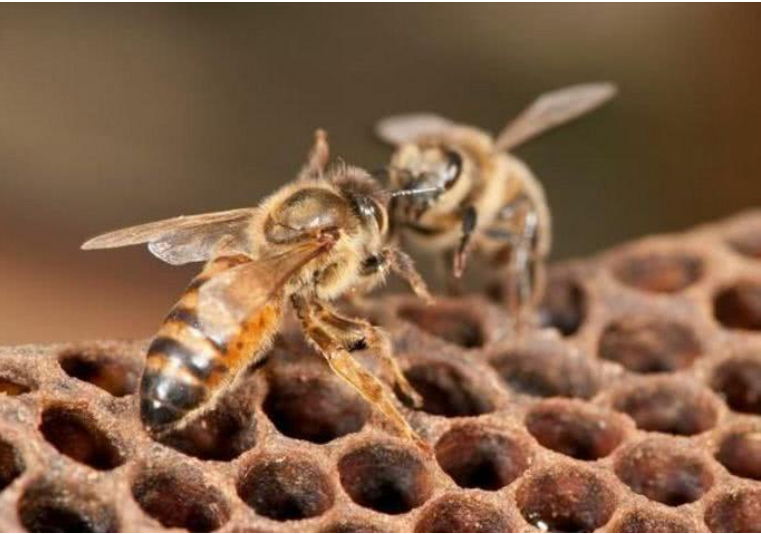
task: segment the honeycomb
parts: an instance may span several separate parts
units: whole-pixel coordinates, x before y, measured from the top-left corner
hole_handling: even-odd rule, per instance
[[[432,445],[430,455],[394,436],[384,421],[328,370],[324,362],[306,347],[296,327],[288,324],[264,366],[251,370],[219,405],[180,435],[153,442],[140,426],[135,397],[146,342],[96,342],[0,348],[0,531],[152,531],[168,529],[250,531],[594,531],[761,531],[761,212],[752,212],[681,234],[645,238],[591,258],[554,267],[542,315],[546,327],[512,337],[500,299],[501,287],[458,299],[441,299],[429,309],[405,295],[376,300],[369,317],[389,330],[405,373],[424,398],[422,410],[404,409],[412,425]],[[376,365],[370,355],[360,354],[364,365]]]

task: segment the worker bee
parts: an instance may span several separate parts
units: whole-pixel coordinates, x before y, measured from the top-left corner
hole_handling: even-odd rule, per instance
[[[404,278],[421,298],[430,299],[424,282],[407,255],[387,242],[389,196],[365,170],[343,164],[328,166],[328,146],[325,133],[318,130],[308,161],[295,181],[274,193],[258,207],[174,218],[115,231],[86,241],[82,249],[102,249],[146,243],[153,254],[169,264],[207,262],[172,309],[149,346],[140,388],[140,414],[145,427],[156,436],[182,429],[215,404],[245,367],[255,364],[265,356],[289,303],[295,310],[306,337],[328,363],[331,369],[385,415],[400,434],[423,444],[396,407],[390,389],[356,362],[351,353],[367,347],[414,405],[421,401],[394,360],[388,335],[367,321],[338,314],[330,302],[353,290],[370,291],[391,271]]]
[[[507,152],[542,133],[591,111],[615,95],[615,87],[607,83],[594,83],[569,87],[542,95],[509,124],[496,138],[478,128],[458,124],[436,115],[414,114],[389,117],[377,123],[376,133],[384,141],[396,147],[387,171],[391,187],[407,193],[398,195],[390,209],[394,232],[414,247],[439,253],[445,262],[446,268],[456,279],[462,277],[470,250],[474,250],[497,266],[506,266],[509,277],[507,293],[508,307],[518,328],[525,324],[541,296],[544,284],[544,263],[551,246],[551,215],[542,186],[525,164]]]

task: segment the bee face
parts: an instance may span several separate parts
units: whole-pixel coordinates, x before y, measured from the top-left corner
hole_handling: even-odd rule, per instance
[[[408,144],[400,148],[392,158],[390,176],[395,189],[415,193],[397,198],[395,204],[395,215],[407,220],[417,220],[428,211],[459,200],[469,188],[469,181],[464,170],[466,163],[460,151],[443,144]]]

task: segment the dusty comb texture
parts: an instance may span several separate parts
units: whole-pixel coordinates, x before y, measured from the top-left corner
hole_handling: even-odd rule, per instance
[[[197,425],[163,444],[152,441],[142,430],[136,412],[135,392],[145,343],[102,342],[0,349],[0,530],[148,531],[167,529],[255,531],[507,531],[511,530],[620,531],[761,531],[761,213],[752,213],[686,233],[643,239],[588,260],[556,267],[543,315],[548,326],[519,340],[511,338],[495,295],[441,301],[430,309],[411,299],[395,297],[378,303],[371,318],[389,329],[407,376],[426,400],[422,411],[405,410],[415,428],[433,445],[430,457],[391,435],[380,420],[306,348],[293,328],[285,332],[262,369],[250,372],[237,389]]]

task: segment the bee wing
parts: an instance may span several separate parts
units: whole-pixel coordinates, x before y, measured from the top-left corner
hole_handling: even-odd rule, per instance
[[[313,241],[295,246],[280,254],[251,261],[232,268],[213,277],[199,288],[198,311],[200,324],[205,333],[214,339],[221,340],[229,339],[247,318],[272,301],[290,279],[294,276],[308,263],[330,249],[334,241]]]
[[[150,251],[161,260],[174,265],[208,260],[215,255],[238,253],[249,254],[246,232],[250,218],[254,212],[254,207],[233,210],[172,218],[122,229],[92,238],[82,245],[83,250],[114,248],[147,243]]]
[[[541,95],[500,133],[495,143],[498,150],[509,150],[548,130],[577,118],[595,109],[613,97],[617,92],[616,86],[610,83],[591,83],[567,87]]]
[[[389,144],[398,146],[407,143],[414,142],[424,136],[439,134],[449,130],[457,124],[447,119],[434,114],[417,113],[392,116],[381,120],[377,123],[374,130],[377,136],[383,141]]]

